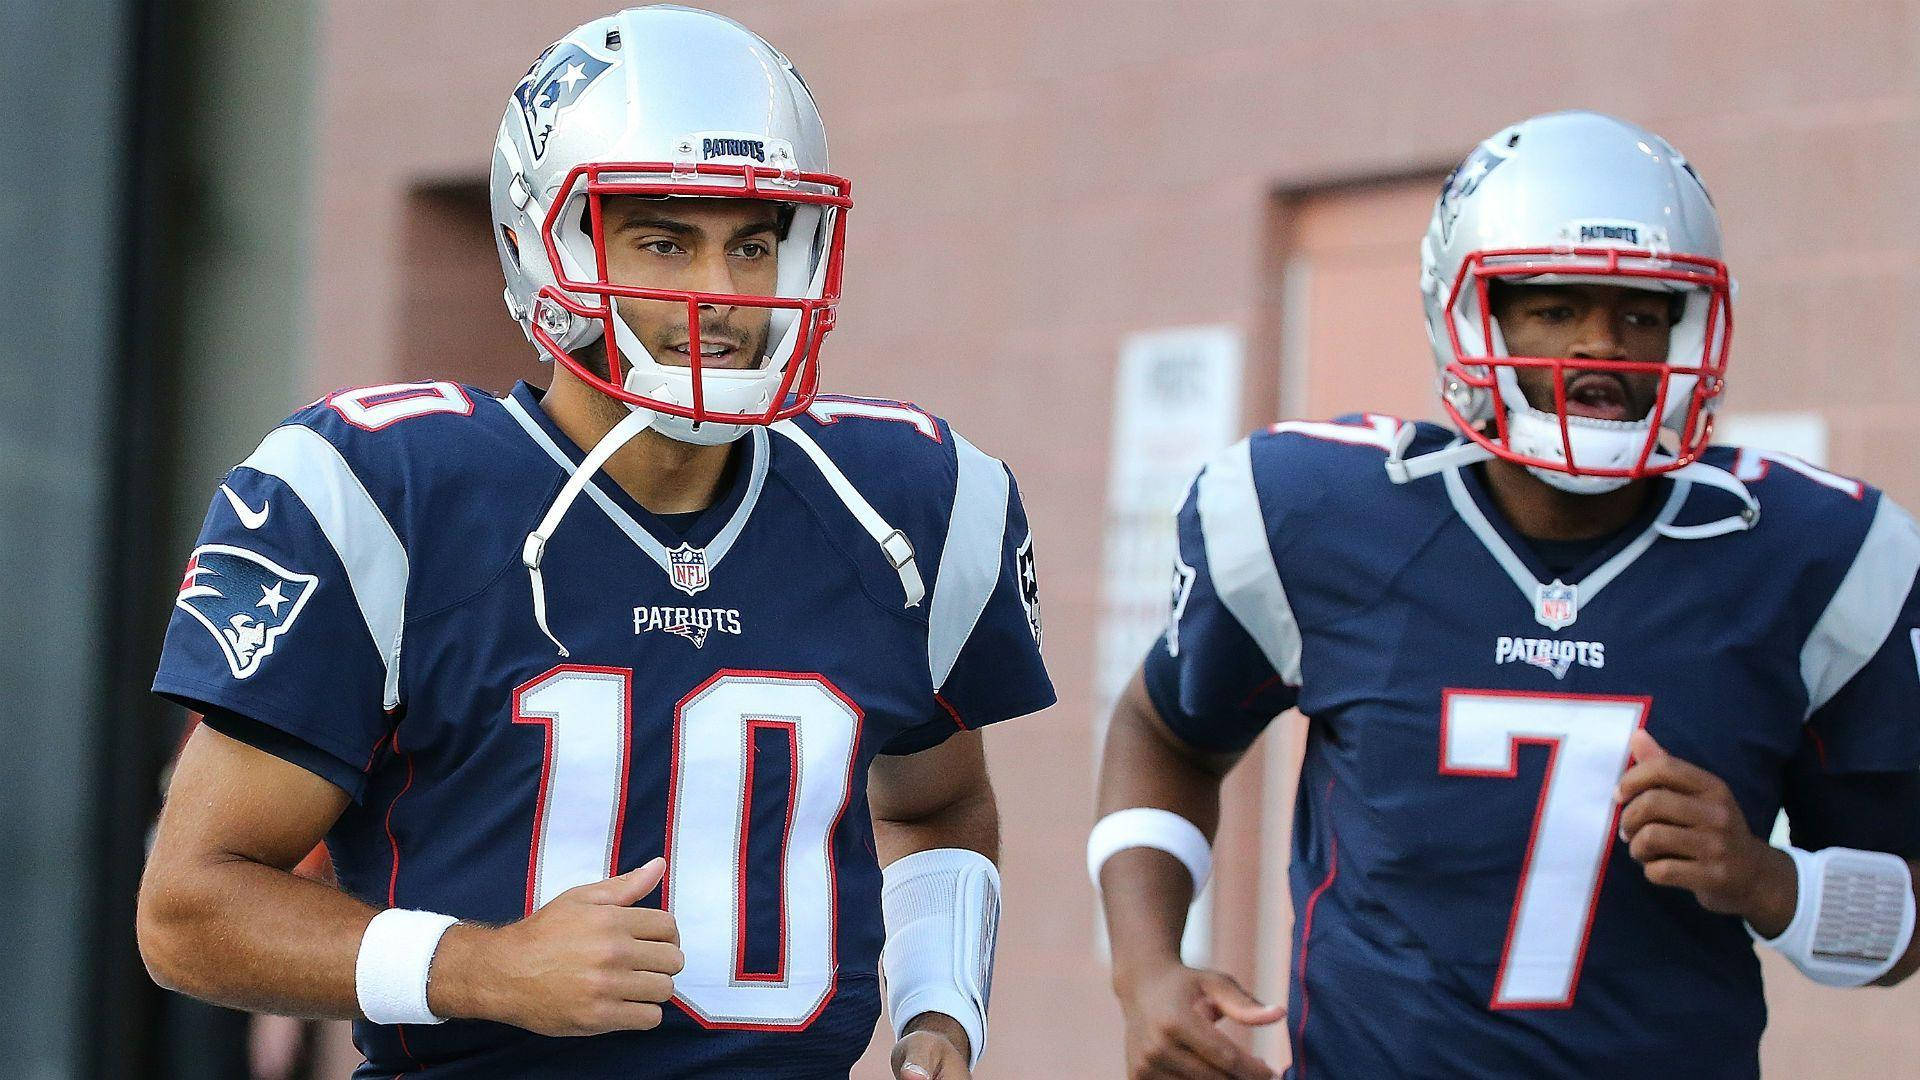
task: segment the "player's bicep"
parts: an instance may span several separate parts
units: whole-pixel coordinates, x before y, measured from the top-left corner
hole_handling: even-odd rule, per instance
[[[349,797],[336,785],[301,767],[201,725],[190,736],[175,766],[152,852],[156,862],[204,864],[237,858],[289,870],[314,850],[347,806]]]
[[[1245,756],[1246,748],[1210,749],[1196,745],[1170,727],[1147,689],[1144,663],[1142,669],[1131,679],[1117,704],[1111,721],[1108,740],[1109,747],[1122,740],[1172,756],[1200,771],[1223,777]]]
[[[909,754],[876,756],[869,772],[868,795],[870,810],[877,820],[907,822],[922,820],[955,805],[992,796],[981,736],[978,732],[960,732],[933,747]]]

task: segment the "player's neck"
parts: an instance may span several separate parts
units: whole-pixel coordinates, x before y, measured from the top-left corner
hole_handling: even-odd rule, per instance
[[[1641,510],[1652,488],[1647,480],[1636,480],[1615,491],[1596,494],[1574,494],[1557,489],[1531,474],[1523,466],[1497,458],[1485,463],[1484,478],[1498,508],[1516,530],[1530,539],[1567,541],[1593,539],[1609,535],[1625,527]]]
[[[735,444],[703,446],[676,441],[654,430],[645,430],[610,457],[602,470],[637,502],[654,514],[679,514],[703,510],[719,499]],[[541,402],[542,409],[575,444],[588,451],[627,415],[625,407],[557,367],[551,385]]]

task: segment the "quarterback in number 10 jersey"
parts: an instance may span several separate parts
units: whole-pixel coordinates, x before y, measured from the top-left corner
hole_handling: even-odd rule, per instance
[[[1920,597],[1914,593],[1920,543],[1912,518],[1878,491],[1790,459],[1713,446],[1701,460],[1744,481],[1761,510],[1753,529],[1696,540],[1665,533],[1739,511],[1732,494],[1678,479],[1657,479],[1640,520],[1559,574],[1498,513],[1475,467],[1458,467],[1396,486],[1382,467],[1399,422],[1374,416],[1278,425],[1234,446],[1202,472],[1180,514],[1174,617],[1144,669],[1152,701],[1176,735],[1204,750],[1244,749],[1274,714],[1295,705],[1310,719],[1289,873],[1296,924],[1289,1024],[1298,1075],[1317,1077],[1620,1077],[1647,1073],[1753,1079],[1765,1013],[1759,964],[1739,918],[1708,913],[1687,890],[1651,885],[1616,835],[1614,792],[1635,729],[1727,782],[1753,832],[1765,837],[1784,806],[1801,847],[1844,845],[1920,857],[1920,824],[1865,795],[1920,768]],[[1408,457],[1444,448],[1454,433],[1419,424]]]
[[[864,787],[874,755],[916,753],[966,729],[1038,711],[1054,701],[1039,655],[1040,622],[1029,527],[1009,472],[938,419],[905,404],[821,397],[805,415],[744,436],[720,500],[700,514],[656,518],[601,474],[552,538],[543,561],[548,638],[535,618],[522,544],[583,454],[542,411],[539,394],[523,384],[505,398],[442,382],[338,393],[292,417],[224,480],[182,583],[155,689],[206,714],[213,727],[315,771],[353,797],[327,839],[342,888],[367,902],[502,924],[522,917],[559,893],[667,855],[669,872],[657,900],[674,913],[687,961],[660,1029],[557,1040],[486,1022],[357,1027],[366,1077],[842,1077],[870,1041],[879,1007],[880,881]],[[924,598],[833,489],[818,452],[909,542]]]

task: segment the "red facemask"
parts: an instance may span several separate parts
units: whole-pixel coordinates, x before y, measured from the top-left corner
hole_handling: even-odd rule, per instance
[[[1492,430],[1480,430],[1444,392],[1442,403],[1459,431],[1500,458],[1523,465],[1579,475],[1638,478],[1670,472],[1694,461],[1710,442],[1713,423],[1712,404],[1723,394],[1732,327],[1731,280],[1724,262],[1706,257],[1607,247],[1490,249],[1471,253],[1463,260],[1447,298],[1446,319],[1454,360],[1445,367],[1444,379],[1491,395]],[[1649,280],[1672,282],[1696,290],[1703,301],[1689,299],[1666,361],[1653,362],[1561,357],[1496,356],[1490,343],[1496,341],[1488,287],[1493,279],[1525,279],[1548,276],[1631,286]],[[1580,460],[1566,402],[1567,375],[1574,370],[1657,376],[1657,388],[1645,440],[1623,465]],[[1514,445],[1506,393],[1518,385],[1517,372],[1526,367],[1551,371],[1562,461],[1527,453]],[[1469,287],[1476,304],[1480,341],[1489,345],[1481,355],[1468,355],[1456,315]],[[1658,445],[1664,427],[1678,434],[1671,456]],[[1675,415],[1677,394],[1685,394],[1684,411]]]
[[[622,402],[699,423],[766,425],[804,412],[817,392],[819,354],[824,338],[834,325],[841,287],[845,216],[851,205],[849,180],[829,174],[786,172],[747,164],[585,163],[569,171],[541,226],[541,241],[557,281],[536,293],[530,327],[535,342],[589,386]],[[779,259],[804,259],[813,267],[811,244],[819,244],[818,296],[810,296],[812,282],[791,297],[702,292],[621,285],[609,280],[602,201],[608,196],[695,197],[762,200],[794,208],[789,237],[803,228],[798,219],[820,215],[797,241],[781,240]],[[702,307],[760,308],[773,310],[772,358],[763,358],[761,369],[785,363],[763,409],[732,411],[710,404],[700,362]],[[670,401],[626,389],[629,359],[622,356],[614,326],[616,297],[680,303],[686,306],[689,336],[690,401]],[[550,305],[552,322],[565,324],[558,312],[600,323],[600,340],[605,343],[608,375],[603,379],[560,343],[542,319]],[[559,231],[570,221],[578,221],[583,199],[595,277],[578,281],[567,272]],[[578,295],[599,297],[599,304],[580,301]],[[824,244],[812,235],[824,227]]]

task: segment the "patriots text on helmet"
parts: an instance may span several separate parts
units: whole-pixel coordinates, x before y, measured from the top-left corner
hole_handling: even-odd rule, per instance
[[[758,162],[766,162],[765,141],[756,139],[730,138],[703,138],[701,148],[702,159],[711,159],[724,157],[749,158]]]

